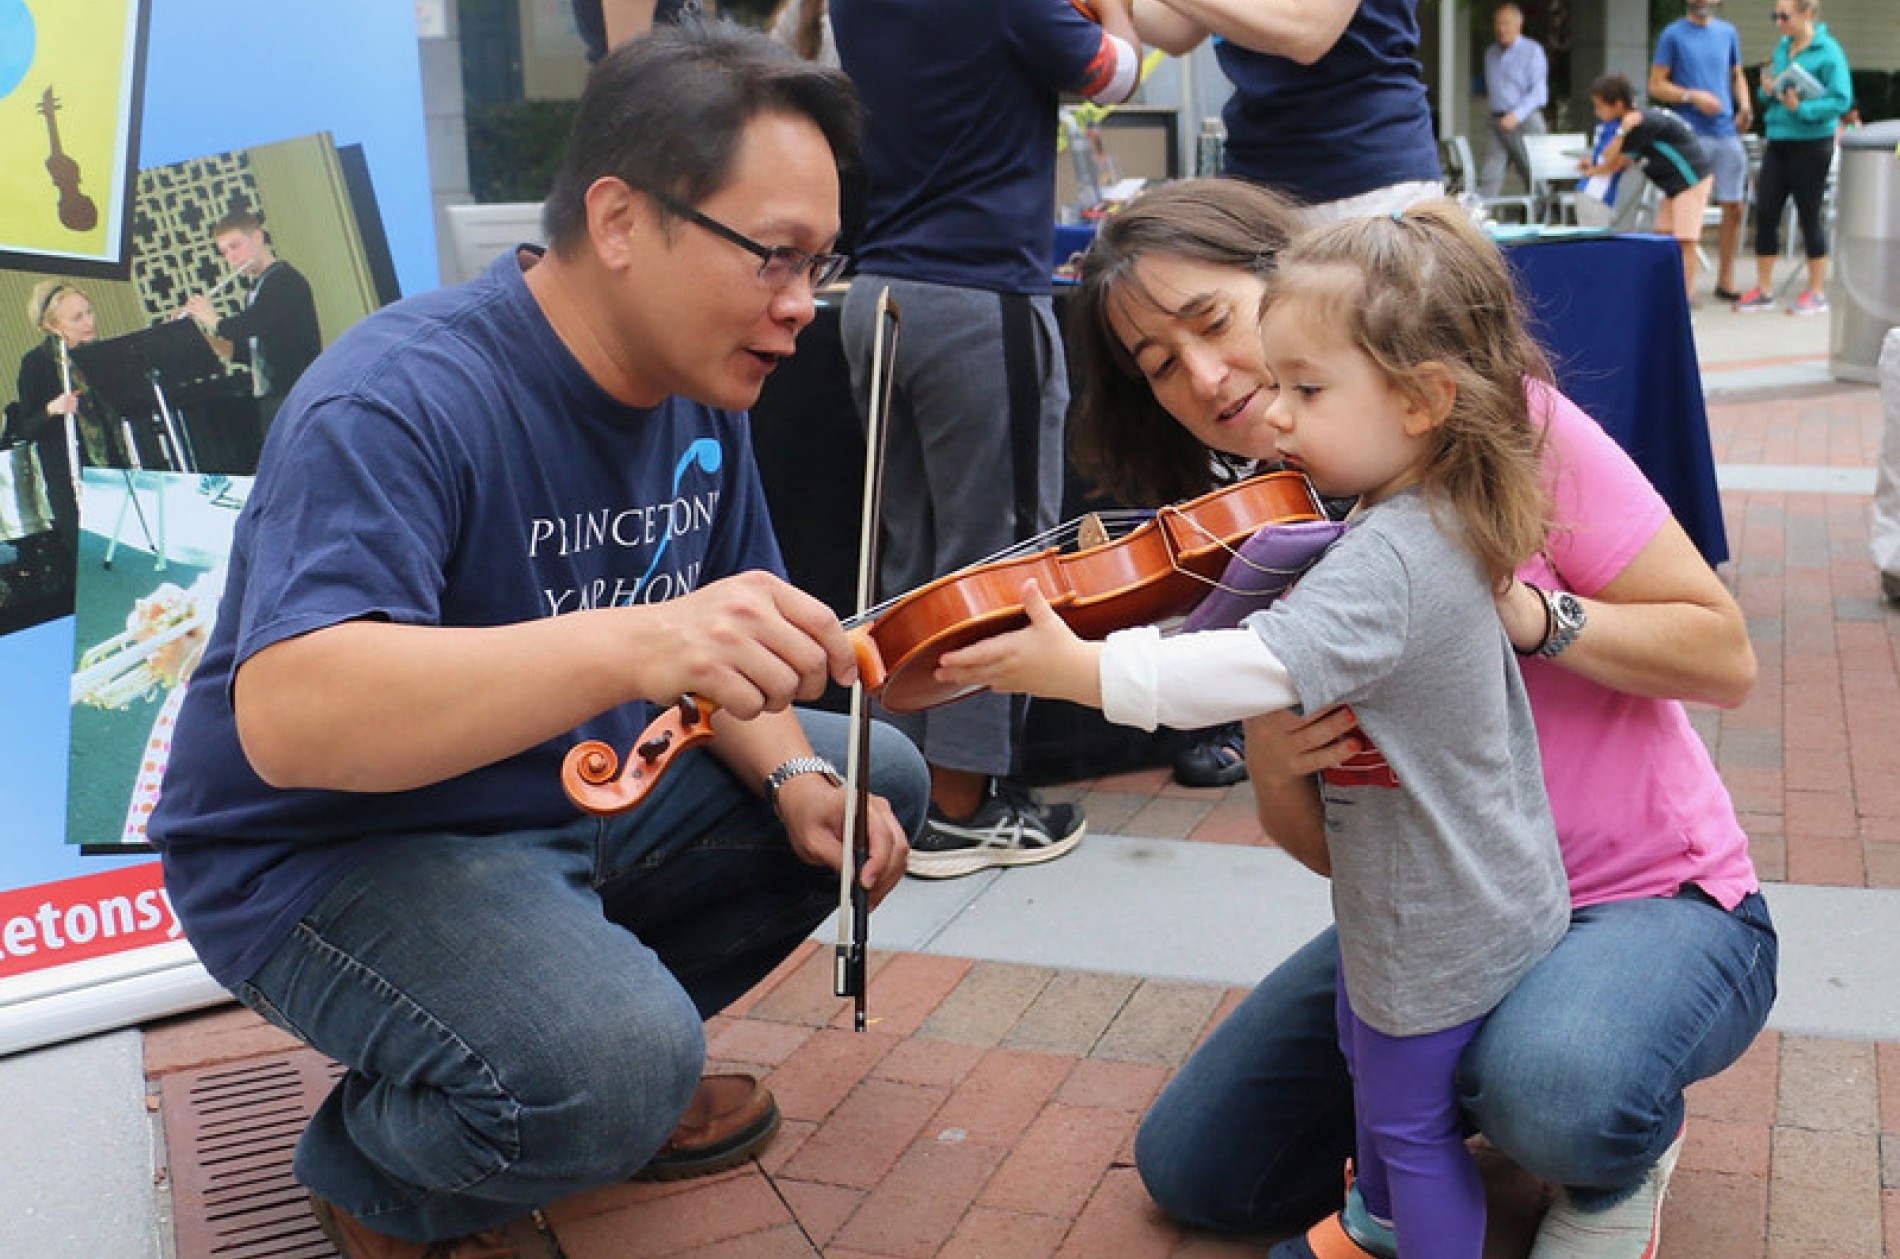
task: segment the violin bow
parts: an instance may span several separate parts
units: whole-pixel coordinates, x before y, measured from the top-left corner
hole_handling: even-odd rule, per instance
[[[871,728],[863,667],[850,689],[851,741],[847,752],[845,834],[848,851],[840,862],[840,896],[834,976],[834,994],[854,1000],[854,1030],[865,1031],[866,1009],[869,897],[860,874],[869,856],[869,797],[868,768]],[[866,450],[855,608],[860,620],[873,603],[877,569],[886,422],[894,375],[893,364],[900,313],[886,286],[877,299],[866,431]]]

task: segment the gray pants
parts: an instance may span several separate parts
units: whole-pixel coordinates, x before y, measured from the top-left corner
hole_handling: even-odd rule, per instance
[[[1489,117],[1487,139],[1481,162],[1479,188],[1481,195],[1489,197],[1501,195],[1507,164],[1517,170],[1524,181],[1526,191],[1535,194],[1530,163],[1523,136],[1531,134],[1544,135],[1547,129],[1540,111],[1533,111],[1520,121],[1517,127],[1507,132],[1501,127],[1499,117]]]
[[[887,285],[901,318],[888,423],[878,598],[891,598],[996,553],[1055,525],[1061,502],[1064,428],[1069,396],[1066,368],[1050,297],[1010,295],[861,274],[853,280],[843,309],[842,338],[859,407],[868,400],[877,295]],[[1004,777],[1012,771],[1023,706],[1018,700],[986,693],[922,713],[890,715],[916,742],[932,766]]]

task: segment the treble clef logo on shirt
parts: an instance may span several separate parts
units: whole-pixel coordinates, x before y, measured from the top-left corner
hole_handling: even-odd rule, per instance
[[[708,475],[717,474],[723,464],[723,454],[719,444],[712,438],[698,438],[689,445],[676,466],[672,482],[672,497],[677,502],[681,485],[687,473],[695,466]],[[656,573],[675,532],[670,526],[666,531],[646,571],[639,580],[626,602],[634,603]]]

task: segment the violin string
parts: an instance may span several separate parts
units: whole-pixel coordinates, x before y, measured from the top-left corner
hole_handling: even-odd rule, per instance
[[[1275,566],[1263,564],[1243,553],[1241,549],[1186,515],[1179,515],[1179,519],[1188,527],[1203,535],[1214,547],[1226,553],[1230,563],[1237,560],[1246,567],[1264,576],[1292,578],[1298,575],[1306,565]],[[1216,577],[1207,577],[1181,564],[1171,553],[1175,568],[1187,576],[1215,590],[1239,596],[1257,595],[1258,591],[1233,586]]]

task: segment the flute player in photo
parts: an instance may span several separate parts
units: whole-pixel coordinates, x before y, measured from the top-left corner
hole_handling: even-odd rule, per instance
[[[209,293],[195,293],[181,308],[200,326],[215,350],[227,361],[249,365],[258,406],[259,431],[265,438],[284,398],[321,349],[320,327],[310,285],[300,272],[272,252],[261,215],[240,207],[221,217],[212,229],[213,241],[230,271],[249,280],[240,312],[220,317]]]

